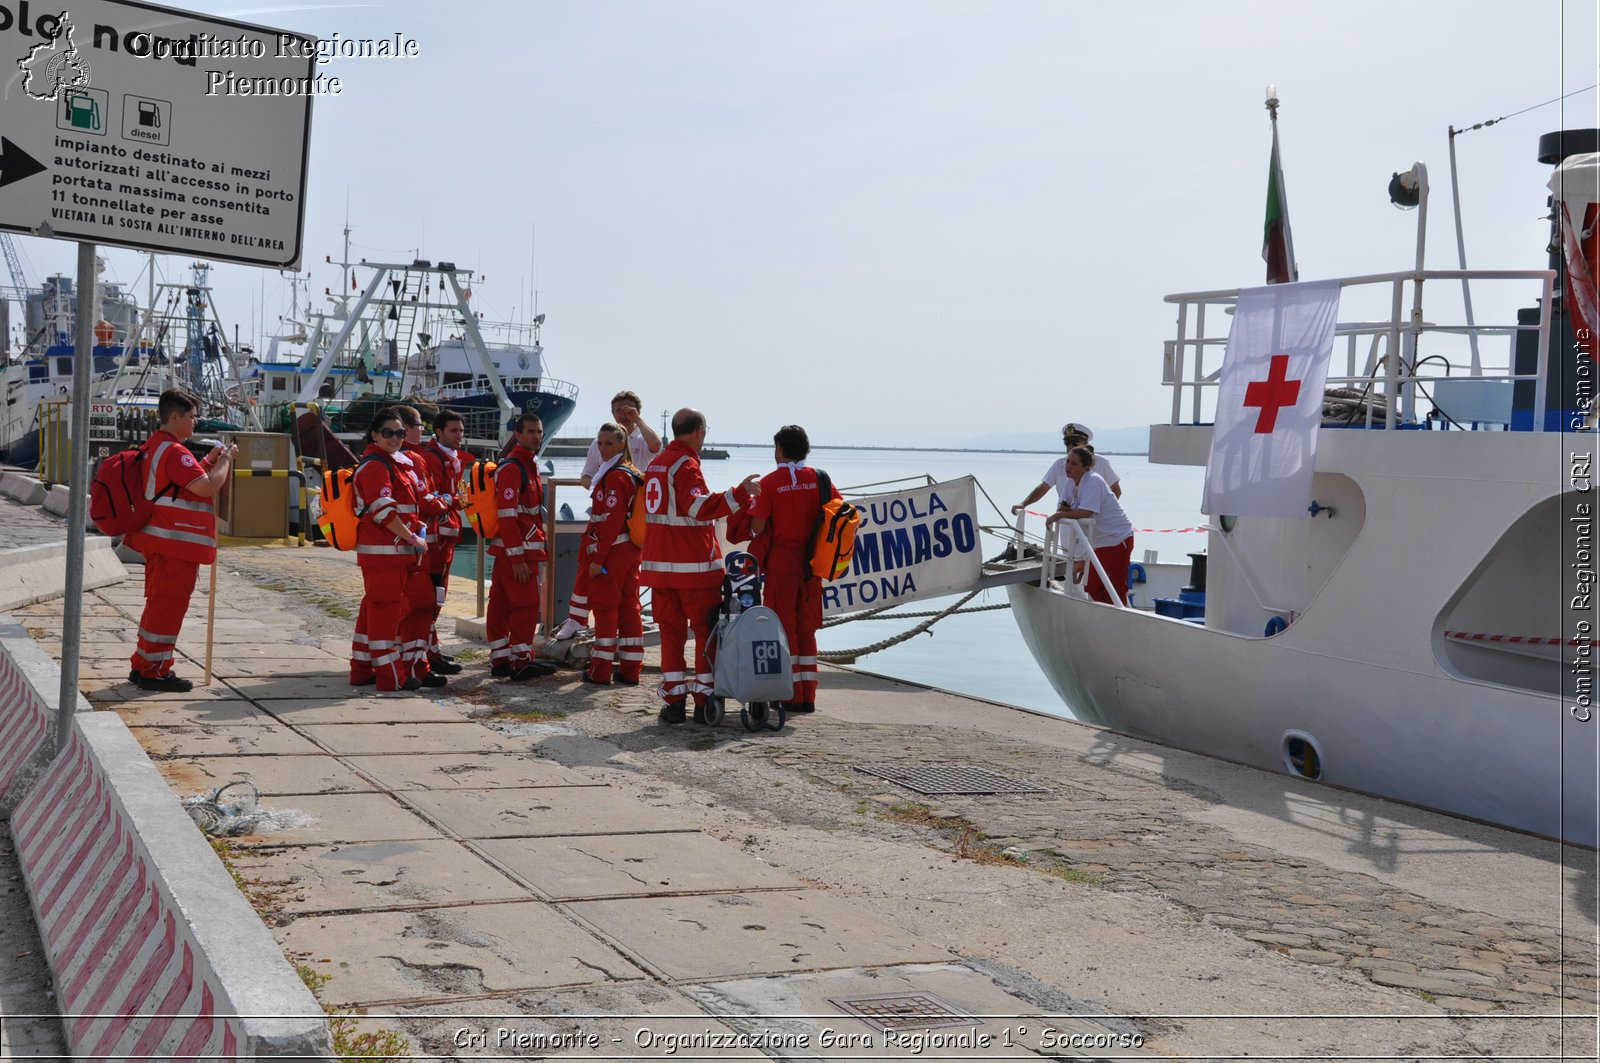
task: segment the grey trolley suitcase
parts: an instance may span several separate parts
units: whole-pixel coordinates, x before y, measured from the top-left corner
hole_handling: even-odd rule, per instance
[[[784,703],[793,697],[793,670],[787,638],[776,612],[759,604],[759,569],[754,558],[746,552],[732,552],[725,560],[724,594],[714,633],[714,693],[705,706],[707,723],[714,725],[720,723],[729,700],[742,702],[741,721],[747,732],[760,729],[781,730],[787,718]]]

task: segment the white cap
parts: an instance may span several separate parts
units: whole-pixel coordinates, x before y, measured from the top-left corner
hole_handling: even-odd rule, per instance
[[[1087,442],[1092,442],[1094,436],[1093,431],[1081,424],[1072,422],[1067,422],[1062,428],[1063,435],[1082,435]]]

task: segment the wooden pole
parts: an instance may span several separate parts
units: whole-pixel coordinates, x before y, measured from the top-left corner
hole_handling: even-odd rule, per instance
[[[217,580],[217,566],[219,558],[215,558],[210,566],[206,636],[203,685],[210,686],[213,678],[213,644]]]

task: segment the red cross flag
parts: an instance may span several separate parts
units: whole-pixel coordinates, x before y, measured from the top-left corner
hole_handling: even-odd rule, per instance
[[[1278,284],[1242,290],[1236,306],[1220,376],[1203,511],[1215,515],[1291,518],[1309,517],[1315,451],[1328,366],[1332,351],[1341,290],[1336,280]]]

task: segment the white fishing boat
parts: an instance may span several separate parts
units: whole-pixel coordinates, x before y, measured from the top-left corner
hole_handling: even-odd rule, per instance
[[[327,291],[329,312],[286,319],[291,331],[270,341],[265,357],[252,367],[252,393],[272,424],[296,423],[312,405],[343,436],[360,436],[375,410],[400,401],[416,405],[429,417],[435,408],[449,408],[464,415],[469,447],[497,450],[514,415],[539,413],[551,438],[576,406],[577,386],[549,375],[539,334],[545,318],[541,313],[525,323],[486,323],[471,301],[476,275],[449,262],[417,259],[407,263],[350,262],[348,228],[340,292]],[[357,270],[367,273],[365,288],[359,287]]]
[[[97,438],[143,438],[162,390],[178,385],[199,396],[205,418],[218,424],[248,421],[238,363],[244,354],[230,345],[211,298],[208,263],[192,262],[186,281],[156,284],[151,255],[148,305],[141,308],[128,290],[112,282],[96,281],[92,306],[85,308],[95,319],[91,399],[112,413],[95,413],[92,429],[111,433]],[[65,422],[71,389],[79,299],[72,277],[52,276],[34,289],[14,288],[4,294],[3,308],[20,303],[25,338],[0,367],[0,462],[31,468],[40,460],[43,422],[52,418]],[[115,424],[98,423],[110,417]]]
[[[1061,566],[1046,564],[1044,580],[1008,590],[1021,633],[1054,687],[1080,718],[1187,750],[1589,846],[1597,845],[1597,711],[1593,703],[1594,595],[1594,316],[1595,172],[1600,131],[1579,129],[1541,138],[1540,159],[1556,165],[1554,226],[1577,219],[1555,238],[1549,270],[1435,271],[1416,266],[1400,272],[1337,279],[1339,305],[1348,311],[1370,293],[1386,312],[1361,321],[1336,315],[1326,386],[1386,400],[1367,403],[1328,402],[1304,460],[1311,463],[1311,503],[1299,518],[1235,516],[1211,506],[1203,563],[1135,566],[1132,607],[1093,603]],[[1174,294],[1178,334],[1166,344],[1163,383],[1171,389],[1171,418],[1150,428],[1150,462],[1208,466],[1208,498],[1226,486],[1219,456],[1229,360],[1239,356],[1229,317],[1268,288]],[[1516,321],[1474,322],[1467,285],[1476,296],[1509,285]],[[1409,175],[1426,192],[1425,168]]]

